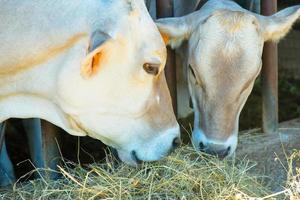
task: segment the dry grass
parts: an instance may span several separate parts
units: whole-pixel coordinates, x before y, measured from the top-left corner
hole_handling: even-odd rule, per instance
[[[19,183],[14,186],[13,191],[4,191],[0,194],[3,199],[57,199],[61,200],[74,199],[206,199],[253,199],[267,197],[267,199],[275,198],[279,195],[292,199],[293,196],[295,200],[299,194],[300,184],[299,180],[300,176],[300,170],[295,171],[291,170],[291,174],[287,190],[277,194],[269,195],[270,191],[259,182],[259,178],[248,173],[248,171],[253,165],[246,160],[238,161],[225,160],[221,161],[213,157],[196,153],[191,147],[186,146],[179,149],[170,156],[159,162],[150,163],[144,164],[138,168],[132,168],[120,163],[116,162],[109,152],[105,164],[94,164],[87,166],[83,166],[66,164],[62,167],[59,167],[59,172],[63,177],[56,181],[41,179],[24,183]],[[300,158],[300,153],[294,154],[290,161],[291,163],[296,157]]]
[[[295,151],[288,159],[289,164],[288,173],[288,178],[287,182],[286,191],[287,195],[289,196],[291,200],[300,200],[300,151]]]

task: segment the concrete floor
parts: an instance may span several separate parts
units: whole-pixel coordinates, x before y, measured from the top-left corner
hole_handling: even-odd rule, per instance
[[[266,176],[267,177],[263,178],[265,184],[269,185],[272,191],[277,192],[282,190],[285,185],[287,179],[288,163],[288,159],[293,152],[300,149],[300,118],[294,120],[282,123],[279,126],[279,133],[270,135],[260,133],[261,131],[257,129],[248,131],[240,136],[239,143],[236,155],[236,158],[241,159],[246,158],[256,163],[256,166],[250,170],[252,174],[253,173]],[[296,167],[300,167],[300,160],[293,162],[293,171]]]

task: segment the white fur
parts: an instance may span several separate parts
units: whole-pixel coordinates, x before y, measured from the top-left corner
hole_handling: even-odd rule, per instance
[[[160,112],[154,113],[159,120],[160,114],[166,115],[166,110],[171,108],[169,93],[166,89],[162,92],[157,94],[158,88],[166,88],[166,82],[146,73],[143,69],[143,63],[160,63],[162,72],[166,58],[166,49],[155,25],[149,15],[142,0],[114,0],[110,1],[102,0],[39,0],[35,1],[25,0],[21,2],[14,0],[8,1],[0,0],[0,122],[10,118],[29,118],[33,117],[45,119],[62,128],[71,134],[81,136],[87,135],[101,140],[105,143],[114,147],[120,151],[128,153],[133,149],[145,160],[153,160],[160,159],[162,155],[166,155],[174,137],[178,137],[177,123],[173,112],[168,112],[168,120],[161,124],[149,120],[155,116],[146,117],[153,106],[161,107]],[[98,70],[92,77],[85,77],[82,73],[82,65],[88,57],[87,53],[92,34],[99,30],[112,37],[103,44],[105,55]],[[62,46],[73,37],[77,38],[72,44],[56,55],[30,66],[21,66],[26,61],[32,59],[33,63],[41,55],[51,49]],[[155,101],[158,94],[170,101],[160,102]],[[145,156],[143,147],[146,144],[152,147]],[[134,162],[128,155],[124,162]],[[151,127],[162,127],[159,131]],[[166,131],[173,127],[173,132]],[[163,138],[162,142],[156,138]],[[161,73],[158,77],[165,76]]]

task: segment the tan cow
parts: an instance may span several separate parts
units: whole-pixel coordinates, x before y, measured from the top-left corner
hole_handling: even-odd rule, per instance
[[[148,13],[143,0],[36,0],[11,1],[0,0],[0,122],[10,118],[39,118],[47,120],[60,127],[72,135],[83,136],[87,135],[100,140],[116,149],[120,158],[127,163],[134,165],[139,161],[154,161],[166,156],[171,149],[179,142],[179,129],[172,109],[170,96],[167,87],[163,70],[166,58],[166,49],[158,30]]]
[[[195,113],[194,127],[192,140],[194,145],[197,150],[203,151],[223,157],[230,155],[236,150],[237,143],[239,116],[242,109],[253,87],[254,82],[261,70],[262,61],[261,59],[263,47],[265,41],[277,41],[286,35],[295,21],[300,17],[300,6],[296,6],[285,9],[270,17],[266,17],[252,13],[242,8],[234,2],[229,0],[210,0],[198,11],[182,17],[162,19],[158,20],[157,24],[163,36],[169,45],[175,48],[179,46],[185,41],[185,45],[186,51],[184,56],[186,59],[184,68],[187,76],[189,90],[192,100]]]

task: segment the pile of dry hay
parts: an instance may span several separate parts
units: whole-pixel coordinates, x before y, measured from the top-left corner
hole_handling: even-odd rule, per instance
[[[0,194],[3,199],[59,199],[61,200],[70,199],[173,199],[248,199],[251,197],[264,197],[268,198],[277,196],[277,194],[270,195],[270,191],[259,182],[260,178],[249,174],[247,171],[253,166],[247,160],[235,161],[225,160],[221,161],[216,158],[199,154],[190,147],[186,146],[179,149],[170,156],[159,162],[150,163],[144,164],[138,168],[133,168],[116,162],[112,156],[108,154],[105,163],[86,166],[73,165],[73,167],[59,167],[59,171],[63,177],[56,181],[41,179],[24,183],[19,183],[15,185],[12,191],[2,191]],[[298,168],[298,176],[291,176],[290,189],[281,194],[281,198],[287,195],[292,198],[297,199],[296,195],[299,194],[299,178],[300,173]],[[300,153],[295,155],[300,157]]]
[[[288,159],[289,165],[287,166],[289,166],[287,174],[288,174],[287,187],[284,192],[288,195],[291,200],[300,200],[300,159],[300,151],[295,151]]]

